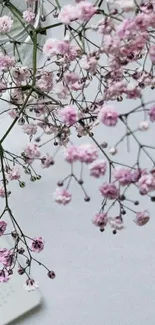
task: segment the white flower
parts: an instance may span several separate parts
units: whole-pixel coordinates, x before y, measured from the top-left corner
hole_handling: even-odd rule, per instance
[[[27,279],[25,284],[24,285],[24,289],[29,292],[32,291],[36,290],[38,287],[39,287],[37,282],[36,282],[32,279]]]
[[[147,121],[143,121],[141,122],[140,122],[139,126],[139,130],[142,131],[148,130],[149,126],[149,123]]]
[[[107,2],[111,4],[120,6],[124,11],[130,11],[134,10],[135,6],[134,0],[107,0]]]

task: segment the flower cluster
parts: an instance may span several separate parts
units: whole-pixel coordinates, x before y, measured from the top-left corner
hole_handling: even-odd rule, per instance
[[[53,165],[57,164],[57,155],[59,151],[63,151],[61,164],[67,164],[70,171],[55,183],[56,190],[53,194],[53,200],[57,203],[67,207],[77,196],[72,192],[71,183],[75,182],[80,188],[85,202],[89,202],[91,198],[87,189],[87,182],[93,187],[96,181],[96,190],[95,194],[101,201],[100,207],[96,206],[96,212],[93,218],[93,224],[103,231],[109,227],[114,234],[125,228],[129,213],[133,215],[133,224],[140,227],[144,226],[150,221],[150,214],[146,207],[136,207],[141,204],[139,197],[146,196],[151,202],[155,202],[155,145],[146,138],[147,131],[154,130],[155,120],[155,101],[145,102],[144,95],[145,90],[153,90],[155,86],[155,44],[154,40],[155,30],[155,0],[140,1],[126,0],[115,0],[99,1],[77,0],[72,4],[62,5],[61,1],[50,1],[52,9],[50,13],[42,15],[38,26],[35,26],[36,13],[35,9],[39,4],[39,0],[25,0],[26,10],[20,13],[18,8],[4,0],[3,4],[10,12],[0,18],[0,32],[3,42],[0,54],[0,92],[1,108],[0,115],[8,114],[10,121],[10,125],[0,140],[0,199],[5,200],[5,207],[0,214],[0,236],[10,235],[12,242],[10,249],[0,248],[0,282],[7,282],[16,270],[20,276],[24,274],[28,277],[25,284],[25,290],[34,290],[39,286],[31,276],[31,266],[35,263],[42,265],[50,279],[55,279],[55,272],[51,270],[41,262],[35,256],[43,251],[46,241],[40,236],[36,235],[32,238],[24,232],[10,208],[9,203],[11,181],[22,188],[26,186],[27,181],[23,181],[23,173],[33,182],[41,181],[45,169],[51,170]],[[32,50],[31,57],[31,62],[26,65],[21,55],[22,43],[12,37],[14,22],[18,16],[20,25],[25,28],[26,37]],[[21,151],[16,153],[5,147],[5,141],[16,124],[22,131],[27,141],[26,145],[21,145]],[[9,231],[5,217],[7,213],[15,228]],[[132,166],[126,157],[126,142],[128,154],[132,155],[134,162]],[[57,26],[62,32],[56,39],[54,31]],[[8,110],[3,110],[3,101],[8,101]],[[37,171],[38,163],[43,168],[40,176]],[[124,144],[123,160],[119,155],[122,151],[121,144]],[[50,16],[50,25],[42,23]],[[23,259],[23,265],[19,264],[19,254]],[[36,59],[41,55],[41,65]],[[134,152],[129,144],[134,143]],[[40,41],[41,34],[45,40]],[[76,134],[78,141],[74,141]],[[148,165],[143,158],[147,158]],[[7,95],[7,99],[2,95]]]

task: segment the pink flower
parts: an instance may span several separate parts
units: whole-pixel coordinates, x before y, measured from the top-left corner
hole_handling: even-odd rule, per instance
[[[61,41],[60,41],[56,39],[47,39],[43,47],[43,51],[47,56],[51,57],[58,54],[65,55],[69,50],[70,46],[69,42],[65,40]]]
[[[53,76],[52,72],[44,71],[42,71],[36,83],[37,88],[38,88],[42,91],[48,92],[52,90],[53,86]]]
[[[22,67],[15,66],[17,67],[13,68],[12,73],[12,77],[18,82],[26,81],[26,80],[30,78],[31,74],[31,69],[26,66],[20,66]]]
[[[21,176],[20,173],[19,169],[14,167],[13,169],[12,167],[11,171],[10,169],[8,173],[10,181],[11,180],[19,180]]]
[[[155,45],[151,45],[153,46],[150,46],[149,51],[150,58],[153,64],[155,63]]]
[[[97,63],[98,63],[96,58],[93,56],[89,56],[91,57],[84,55],[80,61],[80,64],[81,68],[86,69],[84,70],[88,71],[93,74],[96,72],[97,67]]]
[[[132,183],[132,179],[133,179],[131,170],[130,169],[120,168],[118,170],[117,168],[114,172],[114,178],[123,186],[124,186],[128,185]]]
[[[10,267],[13,263],[14,259],[14,255],[13,255],[12,251],[5,248],[3,249],[1,249],[0,252],[0,263],[4,264],[3,265],[3,266],[8,267]]]
[[[78,158],[80,161],[80,162],[84,163],[89,164],[95,161],[98,157],[98,152],[96,147],[90,144],[83,144],[79,146],[78,151],[79,149],[79,154]]]
[[[0,69],[3,71],[7,71],[7,70],[15,65],[15,59],[10,57],[11,56],[6,55],[1,52],[0,53]]]
[[[10,32],[11,28],[12,28],[13,20],[12,21],[11,17],[5,15],[1,17],[0,18],[0,33],[6,33]]]
[[[109,183],[105,183],[100,187],[100,191],[103,196],[108,199],[113,200],[118,198],[119,194],[119,189],[114,185],[116,184]]]
[[[110,226],[116,230],[122,230],[124,227],[122,218],[119,216],[117,216],[113,218],[108,218],[108,223],[109,221]]]
[[[86,1],[87,2],[83,1],[79,1],[81,2],[77,4],[76,8],[78,12],[78,19],[85,22],[89,20],[96,12],[97,11],[97,7],[94,7],[94,5]]]
[[[70,203],[71,199],[72,199],[72,195],[65,189],[60,190],[59,188],[57,189],[56,190],[54,194],[55,202],[59,203],[57,204],[61,204],[65,205],[69,203]]]
[[[96,178],[100,178],[98,177],[105,175],[106,171],[107,164],[106,161],[102,160],[97,160],[93,162],[90,166],[90,175]]]
[[[4,187],[0,187],[0,197],[3,198],[5,197],[5,191]]]
[[[149,114],[150,121],[153,122],[155,121],[155,106],[152,106],[150,109],[148,114]]]
[[[37,282],[36,282],[32,279],[28,278],[30,279],[27,279],[25,284],[24,285],[24,289],[27,291],[33,291],[37,289],[39,287]]]
[[[144,195],[154,190],[155,190],[155,179],[154,175],[150,174],[145,174],[141,176],[138,182],[138,186],[139,188],[140,194]]]
[[[77,19],[78,15],[77,14],[77,9],[76,7],[69,4],[61,8],[61,10],[59,14],[58,19],[64,24],[69,24],[73,21]]]
[[[31,245],[31,249],[33,252],[37,252],[37,253],[41,252],[44,248],[44,239],[43,241],[42,237],[38,237],[34,239],[33,240]]]
[[[78,119],[77,109],[72,105],[68,105],[66,106],[60,111],[60,115],[62,119],[63,122],[68,126],[72,126]]]
[[[117,35],[122,39],[126,37],[132,36],[132,35],[134,32],[136,27],[136,23],[134,19],[124,19],[116,28]]]
[[[3,283],[8,282],[9,278],[8,273],[5,269],[1,269],[3,270],[0,270],[0,283]]]
[[[118,120],[118,114],[114,109],[113,107],[106,105],[108,106],[103,106],[100,111],[98,115],[98,118],[104,125],[109,126],[115,126],[117,124]]]
[[[136,183],[140,178],[142,175],[146,174],[145,170],[137,169],[133,171],[132,174],[132,183]]]
[[[48,168],[54,164],[54,162],[53,157],[48,154],[47,153],[45,157],[44,155],[41,159],[41,163],[43,168]]]
[[[68,163],[72,163],[77,161],[79,157],[79,151],[77,146],[72,146],[68,147],[65,151],[64,156],[65,154],[65,159]]]
[[[1,237],[4,233],[6,229],[7,225],[8,224],[4,221],[0,221],[0,235]]]
[[[67,72],[64,74],[64,78],[67,84],[73,85],[74,84],[80,80],[80,78],[78,74],[74,72]]]
[[[26,148],[24,151],[24,158],[28,160],[30,162],[34,162],[32,161],[36,158],[39,158],[40,156],[40,152],[37,145],[35,144],[30,143]]]
[[[150,218],[149,214],[147,210],[143,210],[145,211],[139,212],[136,213],[136,217],[134,221],[138,226],[142,226],[146,224],[149,220]]]
[[[31,123],[29,124],[25,124],[22,128],[25,134],[26,133],[28,135],[35,135],[37,131],[37,126],[35,124]]]
[[[104,228],[107,224],[108,220],[107,215],[106,213],[99,213],[95,215],[93,219],[93,224],[100,228],[100,229],[104,229]]]
[[[32,10],[32,8],[28,8],[27,10],[23,12],[23,17],[26,22],[30,23],[30,24],[34,22],[35,16],[35,14]]]
[[[14,109],[11,110],[10,109],[8,113],[10,117],[14,119],[19,116],[18,112]]]

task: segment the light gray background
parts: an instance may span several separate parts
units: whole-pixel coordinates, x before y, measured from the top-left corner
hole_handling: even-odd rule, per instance
[[[21,190],[14,182],[14,190],[10,199],[12,209],[17,219],[22,225],[25,232],[33,236],[40,235],[46,240],[45,250],[38,257],[56,272],[57,277],[53,281],[47,278],[46,273],[42,268],[34,267],[33,272],[35,278],[39,283],[44,299],[43,308],[27,317],[13,324],[34,325],[42,324],[49,325],[138,325],[154,325],[155,319],[155,223],[154,204],[147,205],[152,217],[150,223],[143,228],[136,227],[132,220],[132,215],[128,214],[125,218],[127,228],[113,237],[111,230],[101,233],[93,226],[91,221],[94,214],[100,208],[101,198],[97,190],[98,183],[93,180],[88,182],[88,178],[86,175],[86,187],[93,200],[89,203],[85,203],[81,192],[77,186],[73,187],[73,202],[67,207],[60,207],[53,202],[52,194],[55,189],[57,180],[66,175],[68,165],[62,165],[62,153],[57,156],[57,164],[49,170],[42,171],[43,177],[41,181],[36,183],[27,182],[27,187]],[[20,131],[18,125],[10,134],[5,143],[6,147],[16,151],[22,151],[27,138]],[[107,138],[112,145],[117,132],[118,137],[118,131],[104,130],[99,130],[98,135],[99,142]],[[11,121],[7,117],[1,117],[1,135]],[[125,146],[122,146],[119,154],[122,159],[126,157],[132,161],[133,156],[127,157]],[[154,93],[146,92],[146,99],[150,100],[150,96],[154,97]],[[147,200],[142,199],[142,208],[146,207]],[[147,137],[151,140],[154,134],[150,131]],[[131,142],[131,147],[135,153],[136,148]],[[54,37],[58,37],[59,31],[55,31]],[[49,148],[52,154],[53,150],[52,144]],[[132,196],[138,198],[137,191]],[[120,126],[119,133],[123,132]],[[120,103],[122,110],[124,104]],[[132,102],[128,102],[129,108]]]

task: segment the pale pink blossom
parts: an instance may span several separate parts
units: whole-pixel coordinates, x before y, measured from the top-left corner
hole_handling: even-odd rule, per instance
[[[107,35],[105,34],[110,34],[114,27],[114,26],[113,22],[111,18],[109,17],[107,17],[102,19],[98,22],[96,27],[99,33],[102,34]]]
[[[44,155],[41,159],[41,163],[43,168],[48,168],[54,164],[54,162],[53,157],[48,154]]]
[[[10,57],[9,55],[6,55],[1,52],[0,53],[0,70],[4,71],[8,71],[7,70],[15,65],[15,59]]]
[[[55,202],[59,203],[57,204],[68,205],[66,204],[70,203],[71,199],[72,199],[72,195],[65,189],[63,189],[57,188],[54,194]]]
[[[37,131],[37,126],[35,124],[31,123],[29,124],[25,124],[22,128],[25,134],[26,133],[28,135],[35,135]]]
[[[1,237],[4,233],[6,229],[7,225],[8,224],[4,221],[0,221],[0,235]]]
[[[88,144],[83,144],[81,145],[80,145],[78,149],[79,151],[78,160],[83,163],[89,164],[95,161],[98,157],[98,153],[97,149],[94,145]]]
[[[25,81],[30,78],[31,74],[31,69],[26,66],[23,66],[19,67],[17,66],[13,68],[12,71],[12,77],[17,81],[15,82],[20,82]]]
[[[40,152],[38,146],[35,144],[30,143],[29,146],[28,144],[24,151],[24,157],[30,162],[34,162],[32,161],[36,158],[39,158],[40,156]]]
[[[3,264],[4,267],[11,267],[12,263],[13,265],[14,259],[14,255],[12,251],[5,248],[3,249],[1,249],[0,252],[0,263]]]
[[[93,75],[96,71],[97,67],[97,59],[93,56],[88,56],[84,55],[80,61],[80,64],[81,68],[85,69],[87,71],[91,72]]]
[[[34,238],[31,245],[31,249],[33,252],[37,252],[37,253],[41,252],[44,248],[44,243],[45,243],[42,237],[36,237],[38,238]]]
[[[0,197],[3,198],[5,197],[5,191],[4,187],[0,187]]]
[[[146,194],[150,192],[155,190],[155,178],[153,174],[145,174],[141,176],[138,182],[138,185],[140,193],[141,194],[145,195]]]
[[[61,41],[60,41],[56,39],[51,39],[51,38],[47,40],[46,41],[43,47],[43,51],[47,56],[51,57],[58,54],[65,55],[69,50],[70,46],[69,42],[65,40]]]
[[[10,32],[11,28],[12,30],[13,19],[12,21],[11,17],[5,15],[1,17],[0,18],[0,33],[6,33]]]
[[[73,146],[68,147],[65,151],[64,154],[65,160],[69,163],[71,163],[76,162],[79,158],[79,152],[78,147],[73,145]]]
[[[97,160],[95,161],[91,164],[89,168],[90,172],[90,175],[96,178],[98,178],[104,175],[105,175],[107,167],[107,165],[106,161],[102,160]]]
[[[39,288],[37,287],[39,287],[37,282],[32,279],[28,278],[30,279],[27,279],[25,284],[24,285],[24,289],[27,291],[33,291],[37,289]]]
[[[135,32],[136,24],[135,20],[130,18],[131,19],[124,19],[116,28],[116,32],[118,36],[122,39],[126,38],[130,36],[131,37]]]
[[[35,18],[35,14],[32,9],[31,7],[29,8],[23,12],[23,17],[26,22],[30,24],[32,24],[34,22]]]
[[[152,106],[149,111],[148,113],[149,115],[150,121],[153,122],[155,121],[155,106]]]
[[[59,14],[58,19],[64,24],[68,24],[66,25],[70,24],[70,23],[78,18],[78,15],[76,6],[73,6],[69,4],[61,8],[61,10]]]
[[[11,111],[10,109],[8,113],[10,117],[14,119],[19,116],[18,112],[14,109],[11,109]]]
[[[3,269],[1,270],[0,271],[0,283],[3,283],[8,282],[9,278],[7,270]]]
[[[103,228],[107,225],[108,219],[107,214],[105,213],[99,213],[95,215],[93,219],[93,224],[101,229],[105,229]]]
[[[43,50],[44,54],[50,58],[56,55],[60,55],[63,57],[59,59],[59,61],[60,63],[68,60],[69,61],[73,61],[78,55],[79,51],[79,47],[78,47],[75,45],[71,45],[71,43],[69,41],[68,37],[65,37],[64,40],[48,39],[46,41],[43,47]]]
[[[155,45],[151,45],[149,49],[149,52],[150,58],[153,64],[155,64]]]
[[[118,198],[119,196],[119,190],[116,186],[115,184],[109,183],[105,183],[101,186],[100,187],[100,191],[103,196],[108,199],[113,200]]]
[[[72,85],[79,81],[80,78],[78,74],[74,72],[67,72],[64,74],[64,78],[67,84],[71,84]]]
[[[138,226],[142,226],[146,224],[149,220],[150,218],[149,214],[147,210],[143,210],[145,211],[139,212],[136,213],[136,217],[135,217],[134,221]]]
[[[60,112],[60,116],[62,120],[67,126],[71,126],[77,122],[78,118],[77,110],[75,106],[71,105],[68,105],[64,107]]]
[[[138,169],[137,169],[133,171],[132,174],[132,183],[136,183],[140,178],[142,175],[146,174],[144,170]]]
[[[48,92],[52,90],[53,86],[53,76],[52,72],[44,71],[42,71],[36,83],[36,86],[42,91]]]
[[[78,13],[78,19],[85,22],[89,20],[89,19],[93,17],[93,16],[97,11],[98,8],[93,5],[92,3],[85,1],[79,1],[81,2],[76,5],[77,15]]]
[[[98,115],[98,118],[104,125],[109,126],[115,126],[117,124],[118,120],[118,114],[112,106],[106,105],[102,107]]]
[[[113,218],[108,218],[108,223],[109,221],[110,226],[116,230],[120,230],[124,229],[123,221],[121,217],[119,216],[117,216]]]
[[[10,170],[9,169],[8,175],[10,180],[19,180],[21,176],[20,173],[19,168],[15,167],[13,168]]]
[[[59,99],[66,99],[68,97],[69,93],[68,88],[61,83],[62,82],[58,82],[55,86],[53,90],[54,90],[54,92],[57,96]]]
[[[123,186],[129,185],[131,184],[133,179],[132,174],[132,173],[131,169],[123,168],[117,168],[119,169],[115,169],[114,172],[114,178]]]
[[[148,27],[152,25],[152,16],[151,14],[147,14],[143,12],[139,13],[135,18],[135,22],[137,26],[140,30],[144,30],[145,31]],[[154,14],[153,17],[154,19]]]

